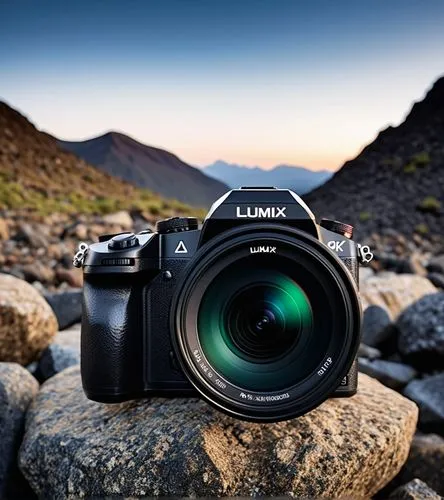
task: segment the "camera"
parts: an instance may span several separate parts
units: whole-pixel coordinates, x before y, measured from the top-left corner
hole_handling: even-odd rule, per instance
[[[231,416],[251,421],[274,422],[299,416],[313,409],[330,397],[352,396],[357,391],[357,371],[356,356],[359,344],[362,317],[358,288],[358,249],[352,238],[353,226],[324,218],[318,224],[313,214],[299,196],[287,189],[248,187],[231,190],[214,203],[200,228],[197,219],[190,217],[175,217],[157,222],[157,230],[102,236],[97,243],[84,247],[77,264],[83,267],[84,277],[81,343],[81,370],[83,387],[88,399],[111,404],[141,397],[199,397]]]

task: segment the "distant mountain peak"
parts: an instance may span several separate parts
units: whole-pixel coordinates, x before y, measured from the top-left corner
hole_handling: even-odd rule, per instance
[[[282,188],[291,188],[299,194],[303,194],[325,182],[332,174],[330,171],[313,171],[304,167],[280,164],[270,169],[266,169],[256,166],[248,166],[225,162],[224,160],[218,160],[203,169],[209,175],[224,182],[233,188],[245,185],[260,185],[267,186],[271,185]]]

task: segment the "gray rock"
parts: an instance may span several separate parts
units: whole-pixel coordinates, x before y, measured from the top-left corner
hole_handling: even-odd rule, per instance
[[[377,305],[371,305],[364,311],[362,331],[362,340],[364,344],[373,347],[377,347],[385,342],[390,335],[392,331],[391,327],[392,323],[391,319],[386,309]]]
[[[408,384],[403,393],[418,404],[420,411],[420,427],[430,432],[437,432],[444,435],[444,372],[419,380],[414,380]]]
[[[431,371],[435,369],[442,369],[444,366],[444,292],[439,292],[424,297],[406,309],[398,319],[396,324],[398,331],[398,349],[402,356],[410,363],[414,366],[424,371]]]
[[[435,272],[427,274],[427,277],[434,286],[440,289],[444,289],[444,274],[443,274]]]
[[[408,458],[400,473],[397,478],[398,481],[405,482],[418,478],[426,483],[440,495],[444,496],[444,476],[443,472],[444,462],[444,440],[441,436],[434,434],[418,434],[415,435],[412,443]]]
[[[275,424],[248,423],[228,417],[198,399],[167,399],[155,398],[114,405],[104,405],[87,400],[82,391],[78,367],[72,367],[55,376],[43,385],[28,415],[26,436],[20,453],[20,467],[35,491],[42,498],[173,496],[209,496],[292,495],[302,497],[334,496],[369,497],[382,488],[399,470],[407,457],[417,418],[417,408],[413,403],[368,377],[360,375],[359,393],[352,398],[331,399],[310,413],[300,418]]]
[[[364,283],[367,279],[371,277],[375,274],[373,270],[369,267],[363,267],[363,266],[359,268],[359,280],[360,284]]]
[[[360,357],[370,359],[377,359],[381,357],[381,352],[377,349],[373,347],[368,346],[365,344],[361,343],[359,347],[358,353],[358,357]]]
[[[416,370],[407,365],[390,361],[376,359],[372,361],[364,358],[359,358],[359,371],[375,378],[388,387],[398,390],[406,386],[410,381],[414,379],[417,374]]]
[[[38,383],[27,370],[15,363],[8,363],[0,362],[0,498],[24,497],[30,493],[30,489],[17,466],[17,456],[23,435],[26,410],[38,391]]]
[[[65,369],[75,365],[80,364],[80,354],[74,349],[56,344],[51,344],[42,354],[39,360],[35,373],[35,377],[42,383]]]
[[[406,484],[396,489],[390,496],[390,498],[405,500],[441,500],[442,497],[433,490],[425,483],[418,479],[414,479]]]
[[[13,239],[19,241],[23,241],[32,247],[37,248],[48,248],[48,242],[47,238],[45,234],[46,230],[43,225],[33,226],[27,223],[21,223],[17,232]]]
[[[427,266],[427,270],[430,272],[439,273],[444,275],[444,254],[440,255],[439,255],[432,257],[428,265]]]
[[[63,330],[81,321],[82,309],[82,289],[73,289],[63,292],[49,294],[45,294],[45,298],[53,310],[56,316],[60,330]]]
[[[77,324],[69,328],[69,329],[58,332],[54,339],[53,343],[63,347],[67,347],[76,352],[80,355],[80,345],[81,329],[81,325]]]

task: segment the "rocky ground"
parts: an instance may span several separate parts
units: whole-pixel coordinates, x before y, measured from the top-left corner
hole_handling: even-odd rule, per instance
[[[73,221],[63,216],[49,220],[30,220],[27,227],[11,213],[3,219],[2,264],[0,276],[0,402],[0,498],[67,498],[117,496],[134,497],[159,495],[180,496],[220,496],[277,495],[347,497],[440,498],[444,493],[444,293],[441,279],[444,274],[444,255],[397,256],[404,262],[387,266],[387,261],[377,260],[371,268],[361,268],[361,292],[364,311],[363,341],[359,353],[360,376],[358,393],[354,398],[330,400],[303,418],[272,425],[244,423],[219,413],[197,399],[154,399],[109,406],[88,401],[82,392],[79,371],[81,276],[71,269],[70,262],[77,241],[95,239],[102,232],[113,232],[152,224],[153,220],[132,219],[128,212]]]
[[[82,274],[72,266],[72,257],[80,241],[97,241],[99,234],[154,228],[155,217],[142,211],[80,216],[61,214],[47,216],[8,210],[0,213],[0,388],[3,454],[0,460],[0,497],[77,498],[81,496],[208,495],[376,496],[406,498],[437,498],[444,493],[444,484],[439,473],[444,464],[444,253],[426,243],[389,232],[369,239],[376,256],[370,267],[361,269],[361,288],[364,313],[363,341],[359,355],[361,376],[359,394],[351,399],[331,400],[303,418],[271,426],[239,422],[216,412],[198,400],[149,400],[108,407],[86,400],[79,380],[81,296]]]

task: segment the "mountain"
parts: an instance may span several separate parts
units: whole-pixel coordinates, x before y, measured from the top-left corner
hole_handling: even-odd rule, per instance
[[[173,200],[167,200],[147,190],[139,189],[130,184],[110,175],[87,163],[71,153],[61,149],[54,138],[40,131],[26,118],[4,102],[0,102],[0,209],[29,209],[44,213],[61,212],[76,213],[105,213],[125,209],[141,210],[154,215],[170,215],[177,212],[190,213],[191,208]]]
[[[172,153],[164,150],[145,145],[125,135],[115,132],[110,132],[104,135],[88,140],[79,142],[57,141],[60,147],[75,154],[107,173],[125,180],[136,186],[146,188],[169,198],[174,198],[194,206],[208,207],[220,196],[227,191],[227,185],[207,176],[201,171],[185,163]]]
[[[331,217],[341,219],[354,225],[360,237],[394,230],[412,239],[412,233],[425,236],[430,240],[444,238],[444,76],[436,81],[423,100],[414,104],[403,123],[396,127],[389,127],[379,133],[375,140],[367,146],[363,150],[355,159],[347,162],[328,182],[306,195],[304,199],[318,217]]]
[[[303,194],[309,191],[323,183],[331,177],[332,173],[328,171],[313,171],[303,167],[287,165],[279,165],[270,170],[266,170],[259,167],[248,167],[240,165],[227,163],[221,160],[219,160],[203,169],[205,173],[225,183],[229,186],[233,188],[239,187],[244,185],[265,186],[273,186],[281,188],[290,188],[299,194]]]

